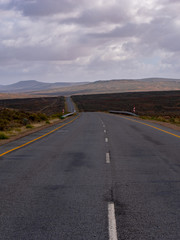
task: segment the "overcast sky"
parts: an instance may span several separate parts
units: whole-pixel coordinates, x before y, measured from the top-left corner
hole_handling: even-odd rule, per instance
[[[16,82],[22,80],[28,80],[33,79],[46,82],[67,81],[91,81],[107,79],[135,78],[154,77],[152,76],[164,77],[180,78],[180,0],[71,0],[0,0],[0,84],[7,84]]]

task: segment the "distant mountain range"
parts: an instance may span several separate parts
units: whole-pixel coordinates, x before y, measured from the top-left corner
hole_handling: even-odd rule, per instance
[[[34,92],[34,94],[40,94],[46,95],[44,94],[53,95],[65,95],[86,94],[93,94],[108,93],[129,92],[134,92],[155,91],[163,91],[176,90],[180,90],[180,79],[174,79],[154,78],[145,78],[147,79],[131,80],[126,79],[116,80],[98,81],[82,85],[74,86],[70,87],[58,88],[49,90],[41,91]]]
[[[137,79],[133,80],[127,79],[118,79],[103,81],[98,81],[89,83],[85,82],[65,83],[66,82],[50,83],[46,83],[40,82],[33,80],[21,81],[14,84],[3,86],[5,85],[0,85],[0,98],[3,98],[5,93],[10,95],[15,94],[19,97],[26,94],[30,96],[35,95],[45,96],[52,95],[56,96],[61,95],[67,96],[66,95],[84,94],[109,93],[128,92],[132,92],[155,91],[161,91],[180,90],[180,79],[156,78],[146,78],[144,79]],[[19,96],[18,95],[19,92]]]
[[[8,85],[0,85],[0,92],[3,93],[18,93],[16,92],[22,93],[36,91],[47,90],[59,88],[65,87],[74,86],[80,85],[87,84],[87,82],[63,82],[49,83],[41,82],[34,80],[28,80],[24,81],[20,81],[16,83]]]

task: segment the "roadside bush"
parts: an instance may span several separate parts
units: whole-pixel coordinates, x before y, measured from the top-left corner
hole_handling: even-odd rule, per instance
[[[42,113],[31,113],[29,117],[29,120],[33,122],[37,122],[44,121],[48,120],[48,118],[46,114]]]
[[[10,109],[0,109],[0,131],[5,131],[10,130],[14,128],[18,128],[24,126],[31,125],[31,123],[44,121],[48,121],[48,118],[46,114],[42,113],[31,113],[23,111],[14,110]]]
[[[43,113],[38,113],[38,116],[41,121],[47,121],[48,119],[47,115]]]
[[[29,120],[33,122],[37,121],[38,123],[39,119],[37,115],[38,114],[33,113],[31,115],[30,113]]]
[[[6,134],[2,133],[0,133],[0,139],[8,139],[8,136]]]
[[[173,123],[175,123],[175,118],[173,117],[174,118],[170,118],[170,122]]]
[[[27,127],[25,128],[29,129],[33,128],[33,126],[29,124],[25,126]]]
[[[29,122],[30,121],[26,118],[23,118],[22,122],[24,126],[25,125],[26,126]]]
[[[63,114],[61,113],[57,113],[55,114],[54,114],[50,117],[53,118],[60,118],[60,120]]]
[[[8,125],[9,121],[5,119],[2,119],[1,117],[0,122],[0,131],[4,131],[4,130],[8,129]]]

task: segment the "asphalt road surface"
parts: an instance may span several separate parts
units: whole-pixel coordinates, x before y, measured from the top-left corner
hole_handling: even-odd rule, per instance
[[[69,124],[34,142],[0,157],[0,239],[24,240],[28,239],[69,240],[115,240],[119,239],[138,240],[180,240],[180,137],[180,133],[150,123],[154,128],[135,121],[131,117],[125,118],[121,116],[102,113],[82,113],[78,118]],[[25,137],[14,142],[0,147],[0,154],[21,145],[50,131],[56,127],[52,127]]]
[[[71,97],[66,97],[67,111],[72,113],[73,112],[75,111],[75,106],[72,100],[71,101]]]

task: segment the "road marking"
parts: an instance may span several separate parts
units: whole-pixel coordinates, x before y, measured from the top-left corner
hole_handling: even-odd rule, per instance
[[[108,138],[105,138],[105,142],[108,142]]]
[[[106,163],[108,163],[109,165],[110,161],[110,154],[108,153],[106,153]]]
[[[106,130],[104,130],[104,133],[106,133]]]
[[[116,224],[115,211],[114,204],[113,202],[109,202],[108,205],[108,220],[109,236],[109,240],[118,240],[117,235],[117,229]]]
[[[178,138],[180,138],[180,136],[167,131],[159,128],[151,125],[149,124],[144,123],[133,119],[131,119],[124,117],[119,116],[119,117],[126,119],[130,121],[136,122],[150,127],[163,132],[169,134]]]
[[[76,120],[79,116],[77,116],[77,117],[70,121],[71,122],[66,123],[59,127],[58,127],[55,129],[41,136],[26,143],[15,148],[9,150],[1,154],[0,153],[0,157],[1,157],[9,153],[19,149],[32,143],[42,138],[43,138],[52,133],[69,124]]]
[[[103,127],[105,126],[103,121],[101,120]]]

